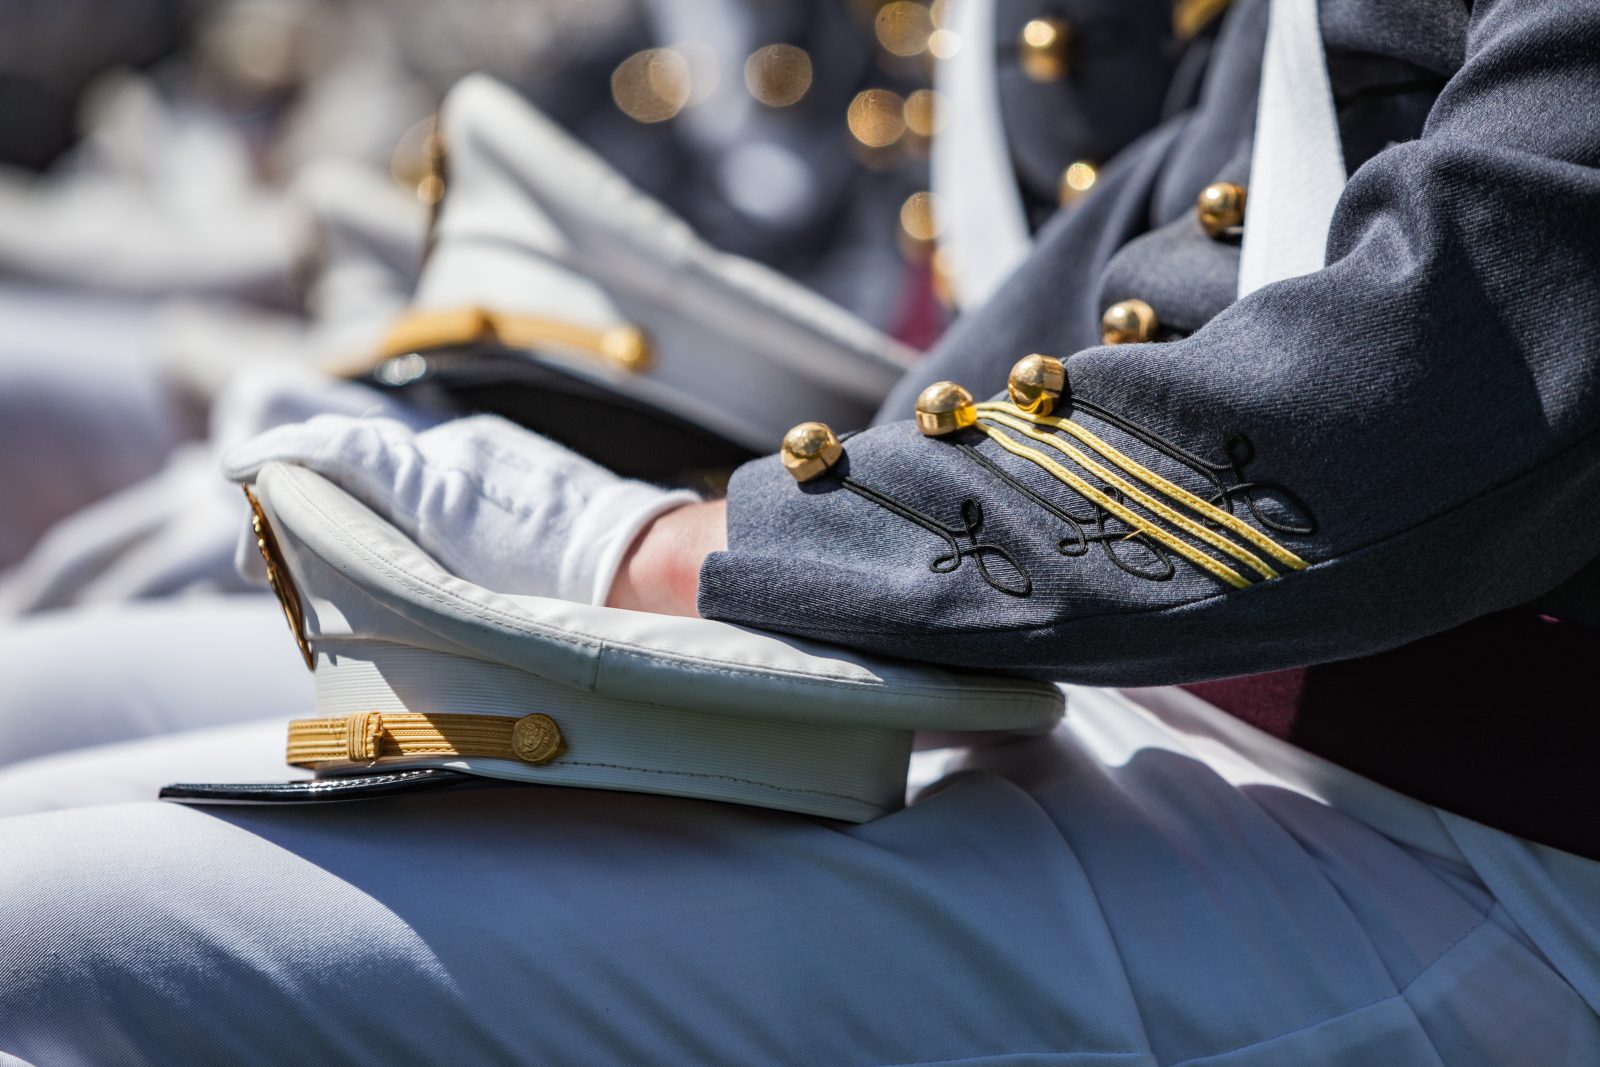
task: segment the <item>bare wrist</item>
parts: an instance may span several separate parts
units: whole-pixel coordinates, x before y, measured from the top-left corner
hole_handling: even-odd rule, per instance
[[[696,602],[700,567],[708,553],[725,549],[727,541],[726,501],[714,501],[687,505],[662,514],[645,527],[635,539],[620,564],[607,599],[607,606],[675,615],[697,616]]]

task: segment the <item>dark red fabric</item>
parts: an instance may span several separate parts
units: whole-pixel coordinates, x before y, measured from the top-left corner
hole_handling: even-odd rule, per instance
[[[1600,630],[1552,620],[1525,609],[1496,614],[1380,655],[1286,671],[1190,685],[1189,691],[1253,725],[1404,793],[1503,830],[1591,858],[1600,859]]]
[[[919,350],[926,351],[937,341],[948,324],[950,314],[940,303],[935,293],[931,267],[926,260],[915,260],[908,263],[902,279],[901,289],[892,318],[891,333],[897,339]]]

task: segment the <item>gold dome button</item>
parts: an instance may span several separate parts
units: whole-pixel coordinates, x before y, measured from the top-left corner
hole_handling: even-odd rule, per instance
[[[1070,72],[1071,28],[1069,23],[1060,18],[1038,18],[1029,21],[1022,29],[1018,45],[1020,64],[1024,73],[1030,80],[1041,83],[1059,81]]]
[[[1077,201],[1090,191],[1097,180],[1097,170],[1090,162],[1078,161],[1071,164],[1063,170],[1058,185],[1058,198],[1060,206],[1065,207]]]
[[[782,463],[797,482],[803,483],[815,479],[835,465],[843,454],[842,445],[830,427],[820,422],[806,422],[793,427],[783,438],[780,453]]]
[[[921,432],[928,436],[942,436],[973,425],[976,420],[975,404],[971,393],[954,382],[943,381],[932,384],[923,390],[916,401],[916,421]]]
[[[1008,393],[1011,400],[1019,409],[1034,415],[1049,415],[1056,407],[1066,390],[1066,374],[1063,362],[1052,356],[1035,353],[1025,357],[1014,365],[1008,377]]]
[[[1155,337],[1160,324],[1153,308],[1143,300],[1129,299],[1118,302],[1107,309],[1102,318],[1102,342],[1109,345],[1152,341]]]
[[[1246,188],[1238,184],[1229,182],[1218,182],[1206,186],[1198,196],[1196,209],[1199,222],[1207,234],[1214,239],[1237,232],[1243,223],[1246,203]]]

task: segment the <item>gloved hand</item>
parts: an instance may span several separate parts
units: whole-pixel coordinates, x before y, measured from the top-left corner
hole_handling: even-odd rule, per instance
[[[322,474],[397,526],[452,574],[497,592],[551,597],[604,605],[618,566],[638,533],[659,514],[699,499],[687,491],[670,492],[641,482],[626,480],[548,440],[495,416],[477,416],[450,421],[419,433],[391,419],[320,416],[300,424],[279,427],[237,447],[222,457],[227,477],[246,483],[269,461],[299,464]],[[255,555],[252,541],[240,559]]]

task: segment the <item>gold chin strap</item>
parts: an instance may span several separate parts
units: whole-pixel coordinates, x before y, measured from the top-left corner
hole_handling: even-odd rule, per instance
[[[274,532],[258,499],[248,486],[242,486],[252,512],[251,523],[258,549],[263,558],[269,586],[278,599],[307,669],[315,671],[315,653],[308,636],[303,605]]]
[[[289,724],[286,758],[290,765],[309,767],[331,762],[366,763],[385,758],[429,756],[460,756],[510,759],[536,765],[550,762],[564,751],[564,741],[558,724],[546,714],[533,713],[520,718],[442,713],[388,713],[372,711],[354,713],[346,716],[295,720]]]
[[[409,309],[398,316],[371,356],[339,367],[337,372],[351,378],[368,372],[387,359],[412,353],[491,342],[511,349],[551,350],[596,360],[623,373],[636,374],[650,369],[654,352],[645,332],[630,324],[599,328],[538,316],[513,314],[469,306],[443,309]]]

